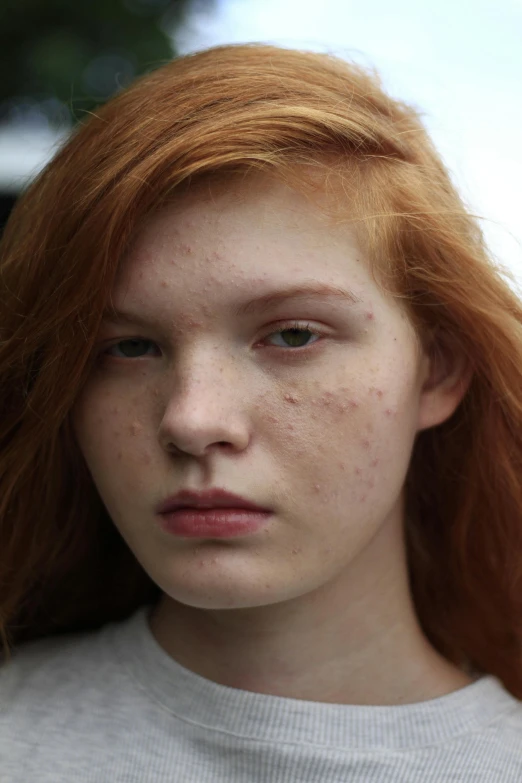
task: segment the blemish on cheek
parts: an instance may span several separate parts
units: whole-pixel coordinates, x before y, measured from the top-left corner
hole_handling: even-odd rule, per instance
[[[391,408],[387,408],[385,411],[385,415],[389,417],[395,416],[397,412],[397,411]]]
[[[368,320],[374,320],[375,317],[373,311],[370,310],[365,312],[365,318]]]
[[[163,280],[162,282],[161,280],[161,287],[166,288],[168,284],[167,285],[167,281]]]
[[[287,393],[284,395],[284,399],[288,402],[294,403],[295,404],[299,402],[298,398],[288,393]]]

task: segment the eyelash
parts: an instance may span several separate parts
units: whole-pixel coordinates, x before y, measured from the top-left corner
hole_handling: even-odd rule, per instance
[[[309,332],[313,335],[319,337],[323,337],[324,333],[314,328],[308,323],[294,321],[281,325],[278,329],[268,333],[265,338],[288,331],[296,331]],[[106,347],[101,354],[101,358],[108,359],[118,359],[129,360],[145,358],[147,357],[124,357],[112,356],[106,352],[123,342],[141,341],[147,343],[153,343],[154,341],[144,338],[134,336],[119,340]],[[287,353],[302,353],[308,350],[320,340],[318,340],[309,345],[283,348],[280,346],[270,345],[269,348],[280,348]]]

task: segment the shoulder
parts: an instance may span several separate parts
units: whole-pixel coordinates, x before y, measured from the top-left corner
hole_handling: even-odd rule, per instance
[[[49,696],[56,700],[63,696],[73,697],[88,685],[95,683],[107,674],[107,667],[111,667],[111,658],[108,654],[107,635],[110,626],[104,626],[96,631],[59,635],[26,643],[13,650],[10,658],[0,666],[0,715],[24,706],[30,702],[36,705],[41,702],[49,704]]]

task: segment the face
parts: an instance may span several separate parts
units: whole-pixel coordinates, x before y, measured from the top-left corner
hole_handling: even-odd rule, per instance
[[[327,218],[297,193],[270,180],[258,177],[221,188],[200,186],[153,216],[142,228],[120,270],[111,299],[116,309],[127,313],[127,320],[105,321],[99,336],[97,363],[72,412],[73,429],[101,497],[113,521],[143,567],[167,596],[188,606],[213,609],[259,607],[302,596],[339,581],[380,530],[400,519],[402,490],[416,433],[451,414],[425,386],[430,366],[418,346],[412,326],[396,302],[380,290],[349,229],[329,225]],[[227,539],[186,538],[164,531],[155,512],[160,502],[184,488],[200,490],[216,487],[232,492],[272,511],[265,525],[254,533]]]

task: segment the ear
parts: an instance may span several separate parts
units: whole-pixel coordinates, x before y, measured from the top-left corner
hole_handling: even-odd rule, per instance
[[[418,415],[418,431],[439,425],[451,417],[464,397],[469,388],[473,375],[472,367],[464,351],[454,338],[444,337],[439,333],[436,338],[423,350],[421,364],[421,385]]]

